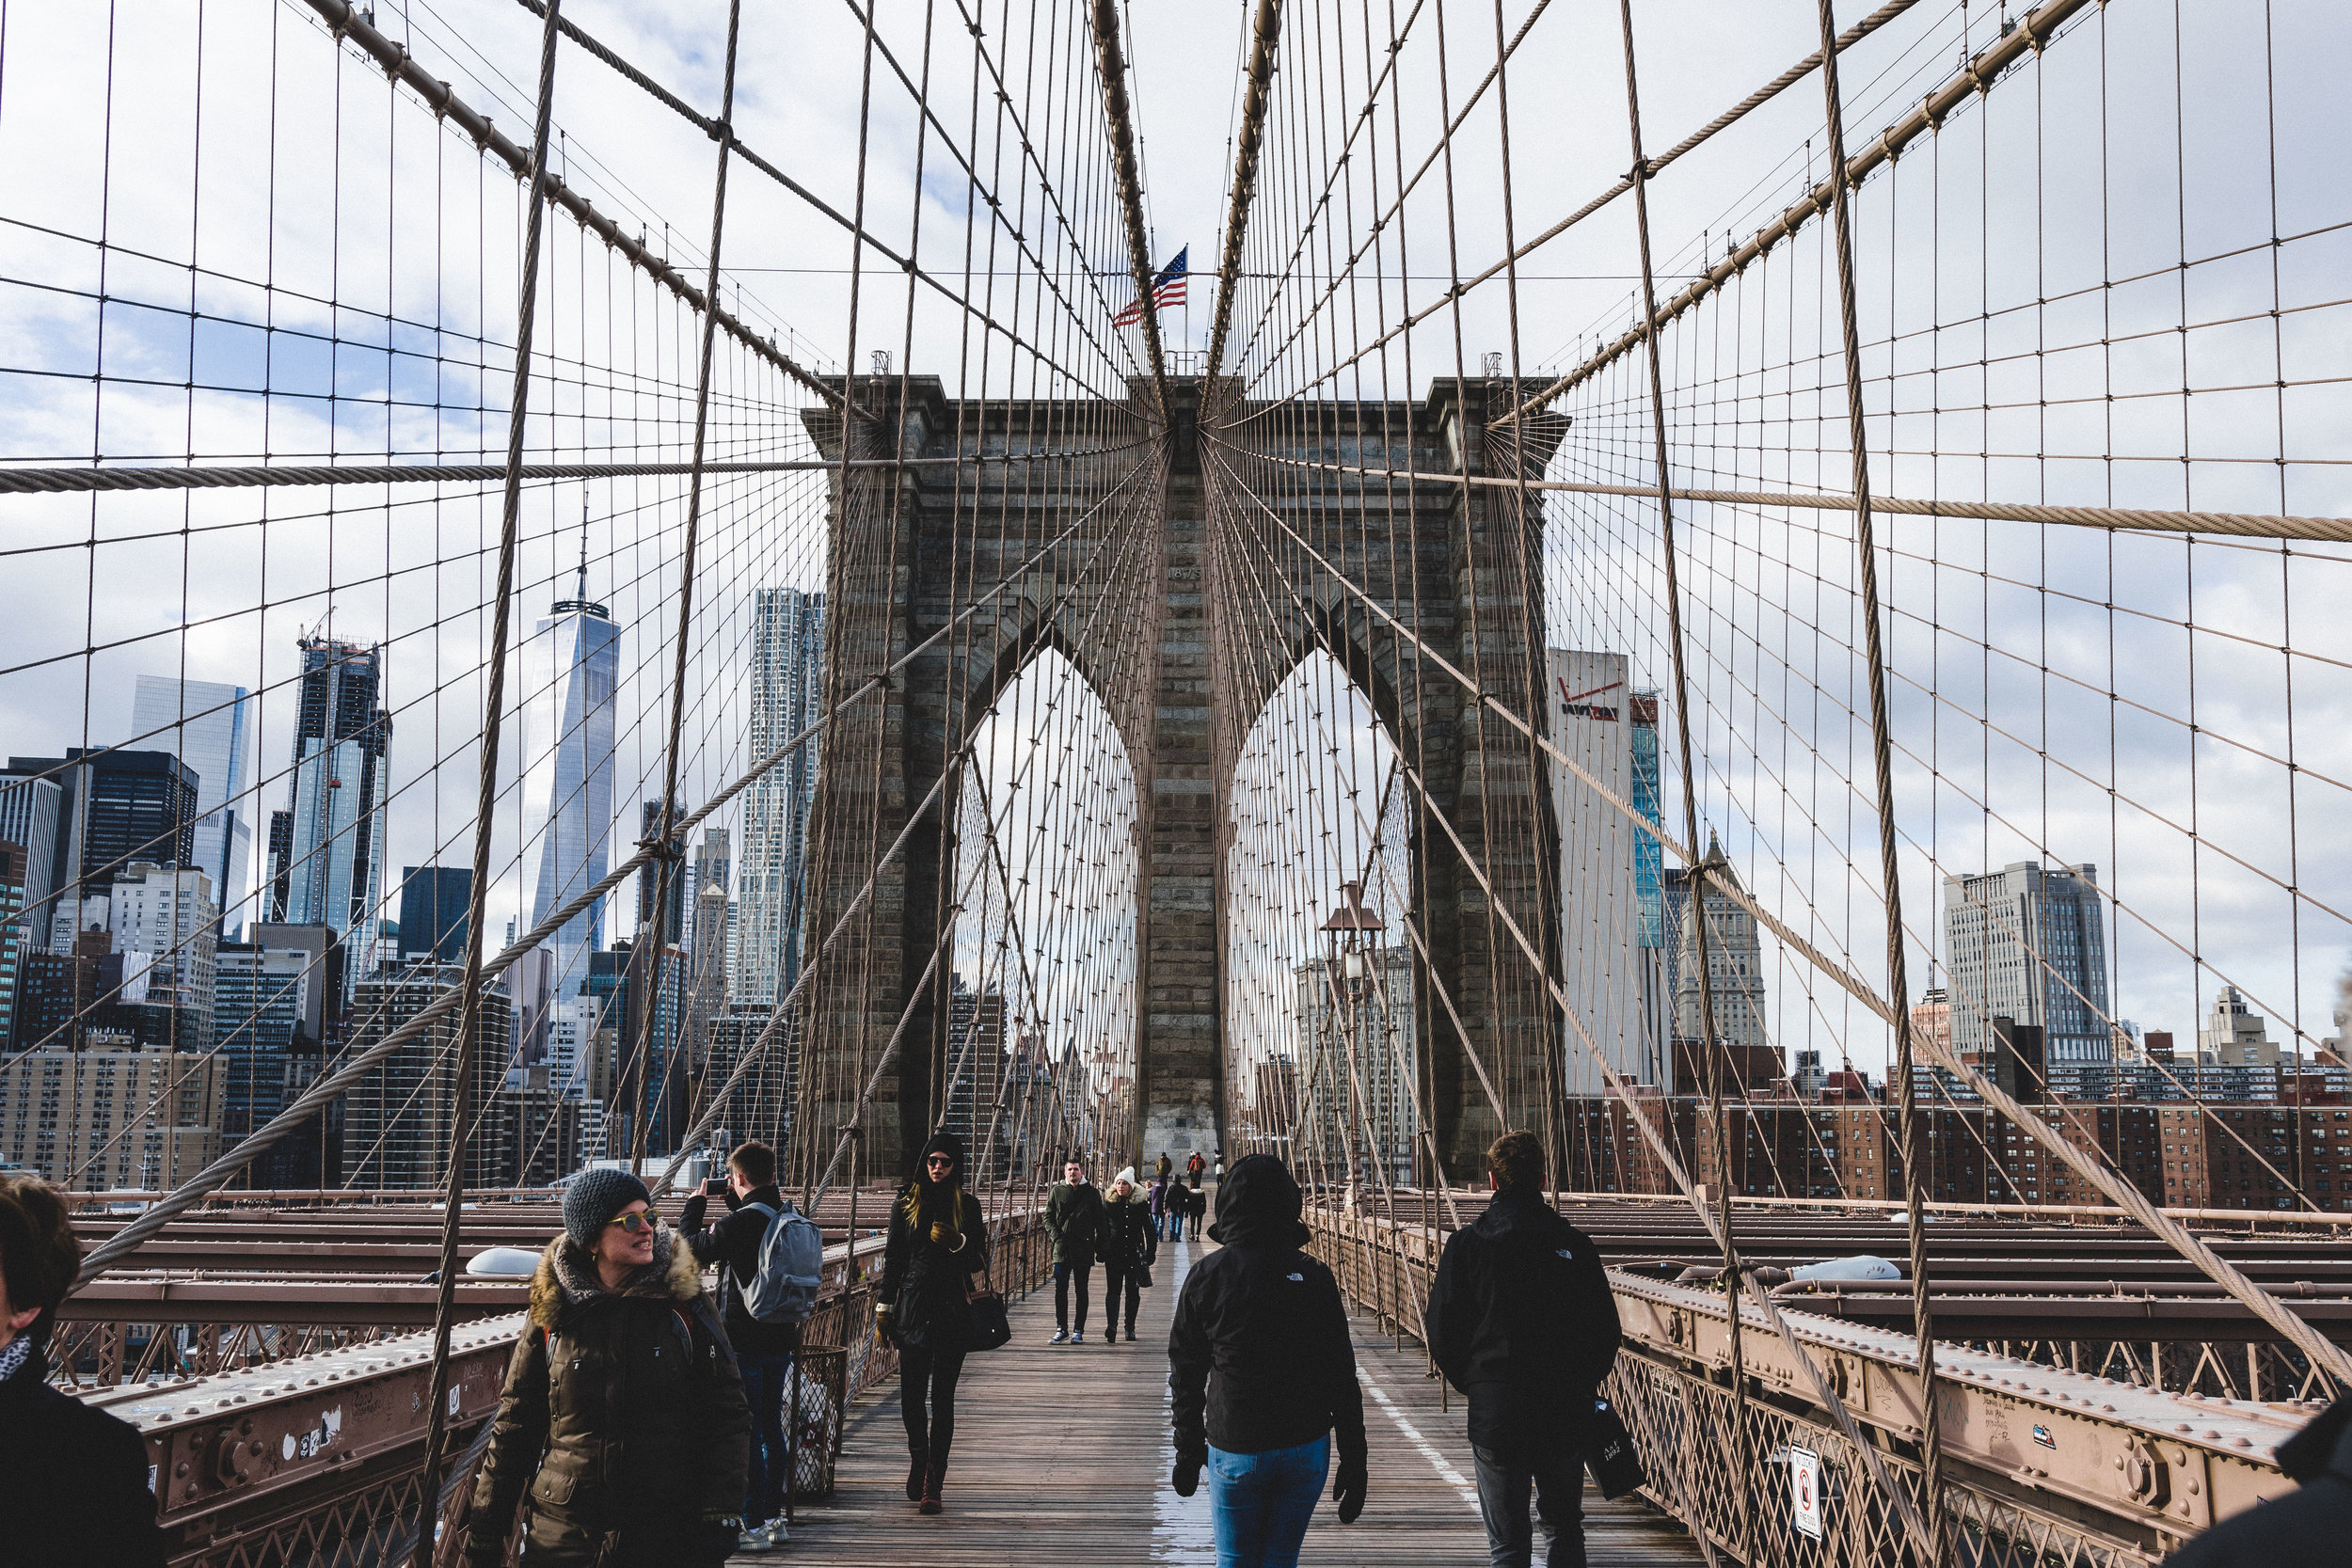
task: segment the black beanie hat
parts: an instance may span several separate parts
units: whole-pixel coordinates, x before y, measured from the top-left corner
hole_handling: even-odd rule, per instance
[[[622,1169],[593,1169],[573,1180],[562,1203],[565,1235],[583,1252],[593,1251],[606,1224],[635,1200],[651,1201],[651,1193],[637,1176]]]
[[[942,1131],[934,1134],[923,1147],[917,1161],[918,1174],[929,1175],[922,1167],[930,1156],[938,1152],[946,1154],[954,1160],[956,1176],[961,1177],[966,1162],[966,1148],[962,1140],[954,1133]]]

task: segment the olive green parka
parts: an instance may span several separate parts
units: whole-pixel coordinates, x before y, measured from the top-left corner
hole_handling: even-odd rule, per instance
[[[1087,1180],[1076,1183],[1058,1181],[1050,1189],[1046,1206],[1045,1226],[1054,1262],[1090,1270],[1101,1254],[1104,1217],[1104,1198],[1102,1190]]]
[[[719,1535],[707,1523],[739,1512],[744,1496],[750,1421],[735,1359],[692,1254],[666,1228],[656,1233],[654,1259],[616,1291],[602,1288],[594,1260],[561,1235],[546,1248],[532,1283],[529,1327],[512,1354],[488,1450],[477,1478],[469,1532],[474,1549],[504,1533],[528,1488],[530,1561],[551,1564],[689,1563],[706,1560],[703,1543]]]

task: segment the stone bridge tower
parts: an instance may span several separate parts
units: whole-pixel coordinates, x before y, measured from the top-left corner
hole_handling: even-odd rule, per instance
[[[806,999],[795,1159],[823,1168],[867,1078],[898,1039],[864,1121],[858,1168],[867,1180],[902,1175],[931,1124],[946,1062],[946,964],[925,976],[947,908],[958,801],[940,779],[1012,677],[1048,647],[1067,657],[1104,704],[1133,765],[1138,792],[1136,1093],[1133,1117],[1100,1153],[1106,1164],[1221,1148],[1227,1079],[1223,961],[1232,774],[1244,736],[1287,673],[1318,649],[1336,658],[1376,712],[1407,768],[1418,1039],[1423,1111],[1449,1175],[1472,1178],[1499,1119],[1537,1126],[1556,1090],[1560,1022],[1496,906],[1549,954],[1556,941],[1559,864],[1546,772],[1533,745],[1439,664],[1463,673],[1495,704],[1541,723],[1546,659],[1539,541],[1523,526],[1520,493],[1485,481],[1516,461],[1539,473],[1552,441],[1522,451],[1485,431],[1485,409],[1510,390],[1483,381],[1440,384],[1425,402],[1312,404],[1316,439],[1275,445],[1232,383],[1173,380],[1168,419],[1153,420],[1143,383],[1127,403],[950,400],[936,378],[850,381],[851,469],[833,474],[826,648],[830,702],[920,646],[908,670],[843,712],[827,736],[815,816],[808,951],[872,879],[869,939],[820,960]],[[815,409],[803,416],[824,458],[841,460],[842,415]],[[1018,589],[984,596],[1042,550],[1050,553]],[[1031,451],[1102,451],[1051,462],[1021,460]],[[1356,467],[1411,471],[1414,480],[1366,479]],[[903,836],[904,849],[877,876],[873,860]]]

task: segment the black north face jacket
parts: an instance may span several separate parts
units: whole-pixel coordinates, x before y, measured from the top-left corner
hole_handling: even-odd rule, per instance
[[[1179,1457],[1204,1463],[1208,1445],[1234,1453],[1259,1453],[1297,1447],[1333,1433],[1341,1460],[1361,1460],[1367,1451],[1364,1420],[1347,1320],[1335,1280],[1327,1268],[1298,1249],[1309,1234],[1299,1220],[1300,1192],[1279,1160],[1257,1154],[1238,1163],[1219,1189],[1217,1222],[1210,1235],[1223,1245],[1189,1269],[1168,1337],[1174,1445]]]
[[[1449,1237],[1425,1309],[1426,1338],[1438,1370],[1469,1399],[1468,1431],[1473,1445],[1511,1458],[1579,1444],[1592,1411],[1593,1396],[1613,1363],[1620,1341],[1620,1321],[1594,1243],[1535,1194],[1499,1193],[1477,1223]]]

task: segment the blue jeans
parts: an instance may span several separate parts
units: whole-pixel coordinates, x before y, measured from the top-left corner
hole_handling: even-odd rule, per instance
[[[1218,1568],[1295,1568],[1303,1538],[1329,1467],[1329,1438],[1326,1436],[1296,1447],[1256,1453],[1232,1453],[1210,1446],[1207,1466]]]
[[[1583,1473],[1582,1454],[1574,1446],[1508,1460],[1485,1448],[1472,1445],[1480,1510],[1488,1539],[1491,1568],[1532,1568],[1534,1541],[1528,1504],[1532,1483],[1540,1518],[1552,1532],[1546,1568],[1586,1568],[1581,1515]]]
[[[753,1423],[748,1453],[747,1488],[742,1510],[746,1527],[778,1517],[788,1477],[784,1424],[784,1409],[792,1360],[791,1355],[740,1355],[738,1359],[743,1391]]]

